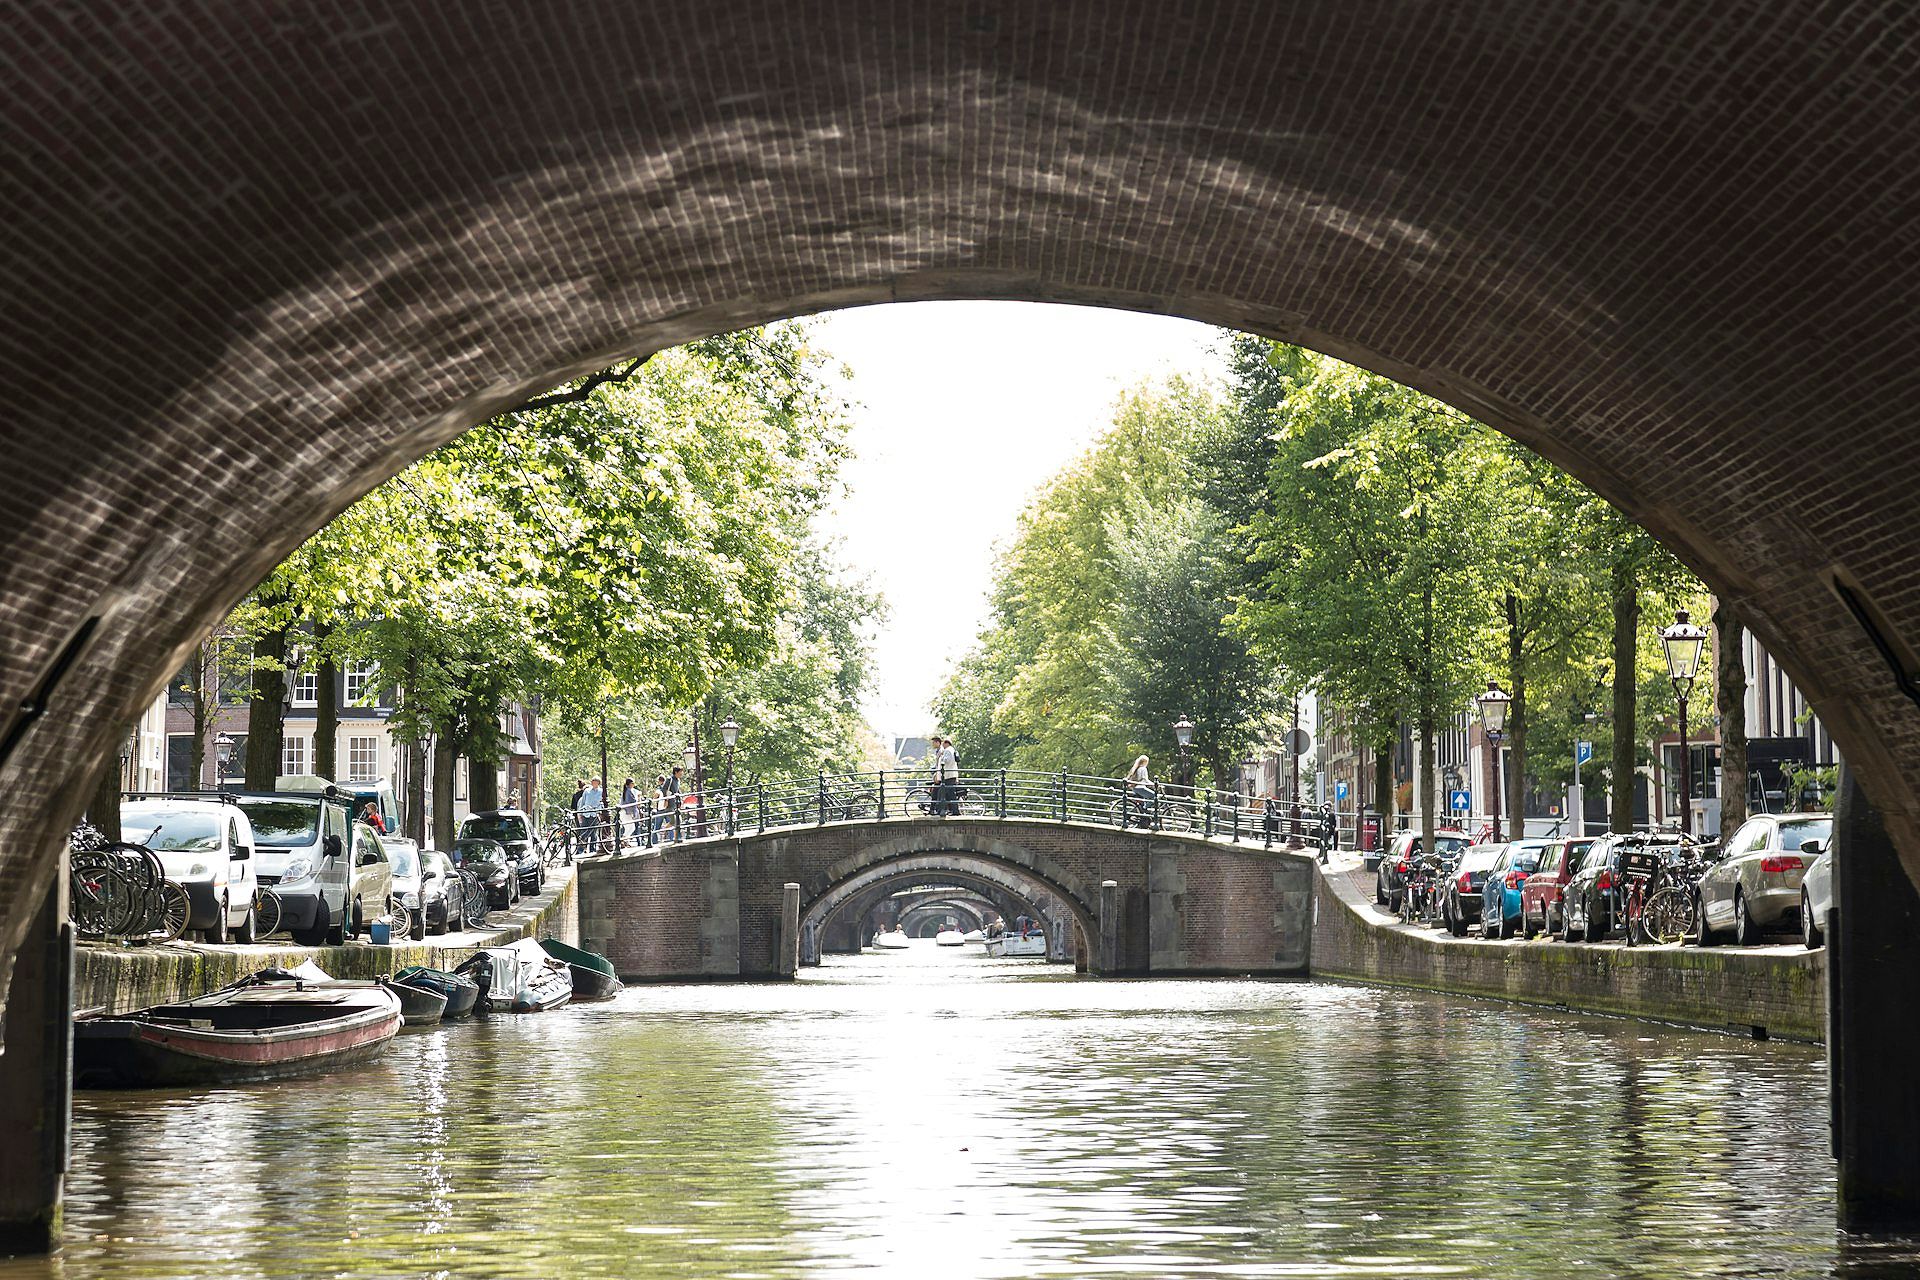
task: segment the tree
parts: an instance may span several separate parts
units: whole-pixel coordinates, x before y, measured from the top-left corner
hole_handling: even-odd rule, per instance
[[[1747,733],[1745,712],[1747,681],[1744,659],[1745,624],[1736,606],[1723,598],[1717,598],[1713,610],[1716,700],[1719,718],[1721,772],[1721,830],[1730,834],[1746,821],[1748,792]]]

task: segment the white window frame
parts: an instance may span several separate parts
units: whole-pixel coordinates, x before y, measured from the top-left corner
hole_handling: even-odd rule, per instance
[[[290,705],[294,707],[317,707],[318,677],[317,672],[301,670],[295,672],[291,683],[290,698]]]
[[[311,756],[311,746],[309,736],[289,734],[284,737],[280,772],[280,776],[289,776],[305,774],[309,771],[306,766]]]
[[[347,776],[351,779],[376,779],[380,776],[379,739],[377,735],[350,735],[347,740]]]
[[[354,662],[347,665],[343,677],[344,703],[349,706],[361,705],[367,696],[369,689],[377,690],[378,669],[376,664],[369,662]]]

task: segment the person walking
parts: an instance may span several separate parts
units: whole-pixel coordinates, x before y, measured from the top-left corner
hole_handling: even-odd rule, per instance
[[[668,837],[671,841],[685,838],[683,800],[683,766],[675,765],[671,769],[664,788],[665,806],[669,828]]]
[[[633,777],[626,777],[623,783],[620,804],[620,821],[625,830],[633,833],[634,840],[637,844],[642,822],[641,799]]]
[[[577,780],[575,790],[568,804],[567,831],[567,841],[570,854],[576,855],[582,852],[581,831],[581,803],[587,789],[587,780],[583,777]]]
[[[596,777],[591,780],[580,798],[579,811],[581,819],[582,841],[584,852],[597,853],[601,836],[600,829],[605,807],[605,800],[600,778]]]
[[[651,835],[650,844],[659,844],[664,842],[664,830],[670,819],[667,796],[667,775],[658,773],[651,794]]]

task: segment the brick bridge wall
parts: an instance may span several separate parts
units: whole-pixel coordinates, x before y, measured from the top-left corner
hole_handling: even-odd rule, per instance
[[[623,975],[635,979],[774,976],[792,970],[781,963],[783,885],[798,883],[802,918],[834,890],[876,869],[897,864],[905,875],[982,865],[1026,877],[1061,901],[1085,930],[1090,944],[1109,938],[1109,950],[1090,945],[1094,969],[1112,974],[1301,974],[1307,970],[1313,868],[1307,857],[1197,839],[1084,825],[987,819],[898,819],[875,823],[837,824],[730,840],[716,839],[590,861],[581,866],[581,934],[585,945],[608,955]]]

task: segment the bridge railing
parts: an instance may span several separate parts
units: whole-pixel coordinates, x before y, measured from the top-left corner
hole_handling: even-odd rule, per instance
[[[643,820],[604,823],[591,851],[648,847],[694,839],[728,837],[835,823],[905,818],[993,818],[1087,823],[1139,830],[1155,830],[1271,845],[1311,841],[1318,829],[1310,814],[1293,819],[1283,803],[1264,804],[1232,791],[1159,783],[1142,787],[1111,777],[1008,769],[968,770],[944,784],[922,769],[828,773],[759,781],[707,792],[685,794],[649,810]]]

